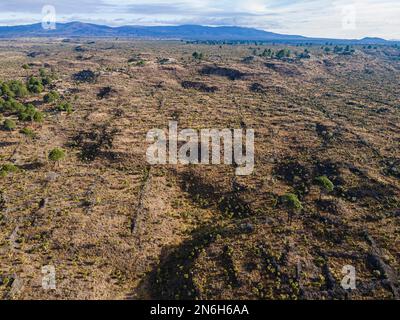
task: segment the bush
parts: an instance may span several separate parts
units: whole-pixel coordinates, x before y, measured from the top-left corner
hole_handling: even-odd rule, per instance
[[[60,96],[59,96],[58,92],[54,91],[52,91],[48,93],[44,96],[44,99],[43,99],[45,103],[51,103],[59,99]]]
[[[297,195],[290,193],[288,193],[282,197],[282,201],[284,205],[285,205],[287,209],[292,210],[294,211],[303,209],[302,203],[300,201],[297,196]]]
[[[47,76],[46,69],[42,68],[40,68],[39,71],[39,73],[42,78]]]
[[[36,109],[32,104],[28,104],[28,105],[24,107],[24,109],[20,111],[18,115],[19,119],[19,120],[24,121],[31,121],[33,120],[33,116],[36,111]]]
[[[343,52],[343,47],[335,46],[334,49],[334,53],[339,53]]]
[[[320,176],[315,179],[315,181],[320,187],[323,192],[327,192],[328,193],[333,192],[334,188],[334,184],[331,181],[327,176]]]
[[[317,184],[324,188],[326,191],[331,192],[334,190],[334,185],[330,180],[329,178],[325,176],[323,176],[316,178],[316,180]]]
[[[141,60],[137,62],[136,65],[137,66],[144,66],[146,64],[144,60]]]
[[[14,98],[15,96],[14,92],[12,91],[7,83],[2,83],[1,86],[0,92],[1,96],[2,96],[9,98]]]
[[[35,132],[31,129],[26,127],[22,129],[21,128],[20,133],[27,136],[28,137],[32,138],[36,136]]]
[[[47,86],[51,84],[52,82],[56,77],[54,73],[50,73],[52,74],[48,75],[46,69],[42,68],[39,71],[41,79],[43,86]]]
[[[11,131],[15,129],[16,125],[16,124],[13,120],[9,119],[6,119],[3,124],[3,128],[8,131]]]
[[[300,53],[297,57],[300,59],[310,59],[311,57],[311,56],[308,50],[306,49],[305,48],[304,52]]]
[[[196,60],[202,60],[204,56],[203,57],[203,53],[194,52],[192,55],[192,57]]]
[[[24,109],[19,112],[18,116],[20,121],[27,121],[42,122],[43,120],[43,114],[35,108],[32,104],[28,104],[28,105],[24,107]]]
[[[42,112],[38,111],[36,111],[33,116],[33,121],[39,123],[43,122],[44,118],[44,114]]]
[[[344,55],[351,55],[356,52],[355,51],[354,49],[349,46],[351,45],[347,45],[344,50],[341,54]]]
[[[89,70],[83,70],[73,75],[73,79],[76,81],[81,82],[85,82],[92,83],[96,82],[97,76],[93,71]]]
[[[51,84],[52,82],[52,78],[50,76],[46,76],[46,77],[41,78],[41,83],[42,81],[43,86],[47,86]]]
[[[17,114],[25,110],[25,106],[19,102],[12,98],[9,98],[8,100],[4,102],[3,107],[3,112],[7,112],[15,114],[16,112]]]
[[[29,78],[27,86],[29,91],[33,93],[41,93],[44,89],[44,88],[43,84],[41,80],[33,76]]]
[[[8,83],[9,88],[13,93],[15,97],[22,98],[28,95],[29,93],[27,88],[25,84],[24,85],[21,81],[13,80]]]
[[[263,52],[260,56],[265,57],[269,57],[269,58],[273,56],[274,53],[273,52],[270,48],[269,49],[265,49]]]
[[[50,161],[57,162],[61,160],[65,157],[65,153],[62,149],[58,148],[53,148],[55,149],[51,150],[48,157]]]
[[[15,165],[11,164],[5,164],[1,166],[0,171],[0,176],[4,177],[5,176],[9,173],[13,173],[18,171],[18,169]]]
[[[65,112],[70,113],[73,111],[72,105],[68,102],[63,102],[59,104],[56,109],[61,112]]]
[[[288,213],[288,223],[291,224],[294,213],[302,210],[303,208],[302,204],[298,198],[297,195],[290,193],[284,195],[281,199],[282,204],[284,205]]]
[[[279,51],[276,54],[276,58],[281,59],[285,58],[286,57],[290,57],[291,51],[287,49],[283,49]]]

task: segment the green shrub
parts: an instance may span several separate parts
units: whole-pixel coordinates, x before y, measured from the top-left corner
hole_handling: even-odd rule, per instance
[[[336,45],[334,48],[334,53],[339,53],[343,52],[343,47],[340,47]]]
[[[24,107],[24,109],[19,112],[18,117],[20,121],[33,121],[33,117],[36,111],[36,109],[32,104],[28,104],[28,105]]]
[[[29,93],[27,88],[25,84],[24,85],[21,81],[13,80],[8,83],[9,89],[13,92],[15,97],[22,98],[28,95]]]
[[[29,91],[33,93],[40,93],[42,92],[44,88],[43,84],[41,80],[33,76],[29,78],[27,86]]]
[[[289,193],[282,196],[281,201],[282,203],[285,207],[288,213],[288,223],[291,224],[293,216],[296,212],[301,211],[303,208],[302,204],[298,198],[296,194]]]
[[[13,173],[18,171],[18,169],[15,165],[11,164],[5,164],[0,167],[0,176],[4,177],[5,176],[10,173]]]
[[[47,69],[41,68],[39,71],[41,79],[42,84],[45,86],[46,86],[50,85],[55,78],[56,78],[54,74],[53,73],[49,75],[46,70]]]
[[[295,211],[303,209],[302,203],[300,201],[297,196],[297,195],[291,193],[287,193],[289,194],[285,194],[282,198],[282,201],[286,208],[290,210],[294,210]]]
[[[16,128],[16,124],[13,120],[9,119],[6,119],[3,124],[3,128],[8,131],[11,131],[15,129]]]
[[[47,75],[46,69],[42,68],[40,68],[39,71],[40,76],[42,77],[46,77]]]
[[[59,99],[60,96],[59,96],[58,92],[54,91],[51,91],[45,95],[44,98],[44,102],[47,103],[51,103]]]
[[[192,55],[192,57],[196,60],[202,60],[204,56],[203,53],[199,52],[201,53],[197,52],[194,52]]]
[[[306,49],[305,48],[304,52],[301,53],[296,56],[300,59],[310,59],[311,57],[311,56],[308,50]]]
[[[55,148],[51,150],[48,157],[50,161],[57,162],[61,160],[65,157],[65,153],[62,149],[58,148]]]
[[[22,129],[21,128],[20,133],[28,137],[32,138],[36,136],[36,133],[31,129],[26,127]]]
[[[42,122],[44,117],[42,112],[38,111],[32,104],[28,104],[28,105],[24,107],[24,109],[19,112],[18,117],[20,121],[27,121],[38,122]]]
[[[320,196],[319,200],[321,201],[322,199],[322,195],[325,193],[329,193],[333,192],[334,188],[334,184],[331,181],[327,176],[320,176],[315,179],[316,184],[320,187],[321,193],[320,191]]]
[[[332,192],[334,189],[334,185],[331,181],[327,176],[320,176],[315,179],[316,183],[326,192]]]
[[[283,49],[279,51],[276,54],[276,58],[281,59],[285,58],[286,57],[290,57],[291,53],[291,51],[287,49]]]
[[[36,111],[33,116],[33,121],[39,123],[43,122],[44,118],[44,114],[42,112],[38,111]]]
[[[52,83],[53,79],[51,76],[45,76],[44,78],[43,76],[41,80],[43,85],[46,86],[50,85]]]
[[[3,107],[3,111],[6,112],[8,112],[13,114],[17,114],[25,110],[25,106],[19,102],[12,98],[10,98],[4,103]]]
[[[65,102],[62,102],[58,105],[56,109],[61,112],[65,112],[70,113],[73,111],[72,105],[68,102],[64,101]]]
[[[1,96],[0,98],[0,112],[4,112],[4,109],[5,101]]]
[[[12,91],[7,83],[2,83],[0,91],[1,96],[3,96],[9,98],[14,98],[15,96],[14,92]]]
[[[266,48],[260,56],[265,57],[272,57],[274,53],[269,47],[267,50]]]

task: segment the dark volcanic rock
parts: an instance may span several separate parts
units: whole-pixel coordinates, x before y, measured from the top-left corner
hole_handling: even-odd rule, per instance
[[[229,68],[220,67],[212,66],[205,66],[200,72],[201,74],[206,75],[215,75],[223,77],[226,77],[231,80],[235,80],[242,79],[245,75],[245,74],[238,70],[233,69]]]
[[[266,93],[266,88],[262,85],[258,83],[253,83],[250,87],[250,91],[258,93]]]
[[[212,93],[218,90],[219,89],[215,86],[210,87],[203,83],[199,82],[187,81],[183,81],[181,84],[183,88],[188,89],[194,89],[198,91],[210,93]]]
[[[300,76],[301,74],[297,68],[298,67],[293,66],[289,66],[285,64],[279,63],[265,63],[265,66],[270,69],[278,73],[283,76]]]
[[[73,75],[73,78],[75,81],[92,83],[96,82],[97,76],[93,71],[89,70],[83,70]]]
[[[116,90],[112,89],[112,88],[108,86],[100,89],[99,93],[97,95],[98,98],[101,99],[107,98],[111,96],[112,94],[116,93]]]

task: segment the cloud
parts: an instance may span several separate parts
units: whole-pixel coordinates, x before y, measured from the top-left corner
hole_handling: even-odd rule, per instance
[[[298,34],[319,37],[356,38],[367,36],[375,36],[400,39],[400,1],[395,0],[245,0],[126,0],[14,0],[0,3],[0,24],[15,24],[41,22],[41,9],[43,5],[55,5],[58,21],[62,22],[76,20],[113,25],[133,24],[156,25],[187,24],[222,25],[236,25],[259,28],[270,31],[291,34]]]
[[[7,12],[21,13],[32,14],[36,15],[41,13],[43,6],[47,5],[51,5],[55,7],[57,11],[63,14],[67,14],[82,13],[87,14],[95,12],[98,12],[107,5],[104,1],[100,0],[73,0],[69,1],[65,0],[13,0],[11,1],[2,1],[0,4],[0,12],[4,13]]]

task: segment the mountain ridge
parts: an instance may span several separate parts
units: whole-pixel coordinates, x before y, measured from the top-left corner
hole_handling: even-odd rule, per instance
[[[362,39],[342,39],[314,38],[296,35],[281,34],[247,27],[229,26],[221,26],[215,27],[189,24],[185,25],[171,26],[151,26],[129,25],[116,27],[75,21],[66,23],[57,23],[55,30],[48,30],[43,28],[41,23],[13,26],[0,26],[0,38],[44,37],[119,37],[145,39],[208,41],[264,41],[287,42],[320,42],[327,41],[335,43],[347,43],[376,44],[391,43],[391,41],[379,38],[370,37],[366,37]]]

